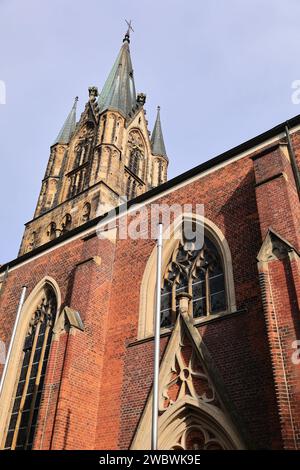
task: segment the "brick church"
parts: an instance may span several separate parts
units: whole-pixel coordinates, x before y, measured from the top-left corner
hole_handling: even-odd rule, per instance
[[[116,60],[100,93],[95,86],[89,88],[89,97],[81,116],[76,116],[77,98],[61,130],[51,146],[49,159],[33,219],[27,222],[18,257],[0,267],[0,338],[6,349],[6,361],[1,365],[0,402],[0,446],[4,449],[150,449],[151,430],[155,296],[156,292],[156,237],[119,237],[120,224],[142,224],[137,215],[137,207],[146,220],[151,217],[152,207],[187,206],[191,208],[180,215],[171,214],[168,238],[164,237],[162,254],[161,307],[158,443],[159,449],[300,449],[300,366],[299,362],[300,312],[300,204],[300,116],[295,117],[212,159],[172,179],[167,181],[168,158],[164,141],[159,107],[153,131],[149,132],[145,108],[146,94],[136,92],[130,52],[130,33],[128,29]],[[187,220],[204,233],[203,243],[200,247],[184,236],[183,225]],[[204,214],[196,212],[196,204],[203,204]]]

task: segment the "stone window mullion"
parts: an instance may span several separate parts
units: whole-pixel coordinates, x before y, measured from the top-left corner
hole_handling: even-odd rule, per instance
[[[38,391],[40,383],[42,371],[48,339],[48,338],[50,331],[50,325],[47,321],[47,324],[45,332],[44,339],[39,360],[37,374],[35,382],[34,391],[30,408],[29,419],[27,427],[25,447],[24,445],[25,450],[28,447],[30,435],[30,432],[32,424],[35,407],[37,398]]]

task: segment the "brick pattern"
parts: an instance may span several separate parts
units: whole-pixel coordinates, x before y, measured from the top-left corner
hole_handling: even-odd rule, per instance
[[[298,228],[300,225],[300,211],[294,209],[300,206],[296,189],[295,182],[288,155],[287,145],[280,145],[275,150],[268,152],[263,152],[255,156],[254,163],[254,167],[256,182],[256,197],[261,229],[262,237],[266,235],[268,228],[271,227],[280,234],[297,248],[299,249],[300,245],[300,234]]]

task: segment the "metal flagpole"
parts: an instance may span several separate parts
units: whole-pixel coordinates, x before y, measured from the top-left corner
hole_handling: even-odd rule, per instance
[[[20,298],[14,326],[8,350],[4,367],[0,383],[0,397],[2,392],[9,361],[11,354],[13,344],[16,334],[19,321],[21,314],[22,309],[25,299],[26,292],[27,288],[25,285],[22,289],[22,292]]]
[[[159,387],[159,369],[160,347],[160,338],[161,308],[161,275],[162,253],[163,226],[161,222],[158,225],[157,252],[156,281],[156,302],[155,319],[154,326],[155,324],[154,341],[154,366],[153,389],[152,423],[151,448],[153,450],[157,450],[158,444],[158,409]]]

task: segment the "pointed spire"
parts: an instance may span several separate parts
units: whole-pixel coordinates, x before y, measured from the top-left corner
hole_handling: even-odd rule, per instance
[[[58,143],[63,144],[68,144],[70,141],[71,137],[75,130],[76,124],[76,110],[78,99],[78,97],[75,97],[74,103],[72,108],[67,118],[56,139],[52,145],[54,145]]]
[[[100,113],[109,108],[113,108],[119,111],[127,118],[129,114],[137,105],[136,92],[129,46],[130,38],[129,34],[132,25],[128,24],[128,31],[127,31],[120,51],[102,90],[99,97],[98,102]]]
[[[151,140],[152,151],[154,155],[165,156],[163,157],[167,158],[166,148],[165,147],[162,130],[160,116],[160,106],[158,106],[157,111],[157,115],[155,125],[152,133]]]

